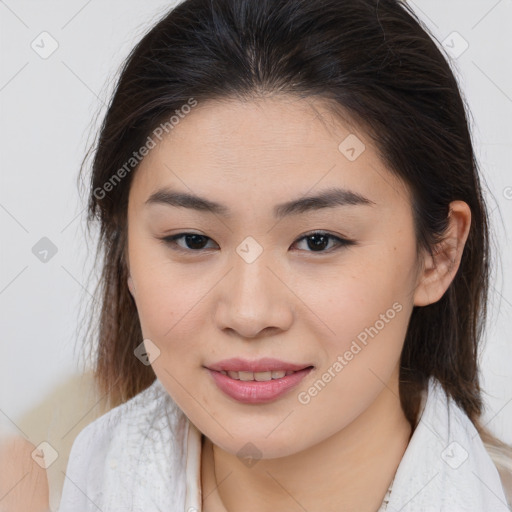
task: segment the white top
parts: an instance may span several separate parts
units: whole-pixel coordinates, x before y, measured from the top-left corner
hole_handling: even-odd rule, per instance
[[[201,512],[200,466],[201,460],[201,434],[172,399],[158,379],[152,385],[125,403],[111,410],[84,428],[75,439],[70,454],[59,512],[127,512]],[[453,400],[449,400],[439,382],[430,377],[427,396],[423,398],[421,417],[396,472],[392,487],[378,512],[401,512],[509,512],[504,490],[497,469],[471,421]]]

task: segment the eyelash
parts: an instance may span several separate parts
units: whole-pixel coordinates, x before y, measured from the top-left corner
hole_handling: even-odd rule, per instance
[[[338,245],[334,247],[334,249],[318,251],[306,251],[306,252],[322,254],[327,254],[342,248],[350,246],[355,244],[355,241],[339,237],[328,232],[322,231],[314,231],[303,236],[296,240],[294,244],[313,236],[323,236],[336,241]],[[210,240],[212,239],[208,237],[197,233],[182,232],[178,234],[162,238],[161,239],[166,245],[170,246],[173,250],[184,253],[201,253],[205,252],[205,249],[186,249],[177,245],[177,240],[190,235],[195,235]]]

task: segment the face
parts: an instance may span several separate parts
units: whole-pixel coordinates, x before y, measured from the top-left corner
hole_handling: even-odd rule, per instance
[[[129,286],[136,303],[144,338],[159,348],[159,356],[151,363],[156,375],[189,419],[218,446],[234,455],[249,441],[259,448],[263,458],[282,457],[304,450],[347,427],[369,408],[386,384],[397,378],[399,358],[414,300],[418,266],[410,197],[407,188],[386,169],[367,135],[337,118],[317,99],[296,99],[284,96],[244,103],[234,100],[199,104],[150,151],[136,171],[130,189],[128,209],[128,234]],[[170,196],[171,192],[193,195],[221,205],[216,211],[194,207],[205,203],[178,201]],[[295,204],[290,203],[337,189],[340,194]],[[261,365],[257,367],[222,363],[232,357]],[[223,375],[237,368],[261,372]],[[275,358],[273,367],[262,358]]]

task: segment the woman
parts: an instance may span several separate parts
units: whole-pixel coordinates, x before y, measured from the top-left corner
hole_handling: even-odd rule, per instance
[[[96,145],[90,186],[89,221],[99,220],[103,260],[96,374],[101,392],[108,394],[113,409],[84,429],[73,443],[60,510],[181,510],[226,511],[315,510],[401,511],[508,510],[507,499],[511,449],[493,437],[481,424],[482,403],[477,360],[485,317],[489,274],[488,222],[463,102],[451,67],[407,5],[396,1],[354,0],[186,0],[168,13],[135,47],[123,68]]]

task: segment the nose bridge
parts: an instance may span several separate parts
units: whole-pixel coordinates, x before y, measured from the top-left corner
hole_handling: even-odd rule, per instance
[[[217,313],[220,327],[224,328],[228,327],[239,332],[243,336],[251,337],[256,335],[262,330],[269,327],[285,328],[291,317],[291,312],[283,289],[283,285],[274,274],[275,270],[270,255],[271,251],[265,251],[261,245],[254,239],[248,237],[236,248],[236,252],[230,259],[231,270],[222,290]]]
[[[236,249],[236,254],[233,258],[232,283],[233,297],[240,308],[249,306],[251,309],[264,308],[267,304],[267,302],[272,301],[272,296],[275,292],[272,281],[275,277],[269,269],[272,264],[269,260],[270,251],[264,251],[262,246],[253,239],[245,239]]]

